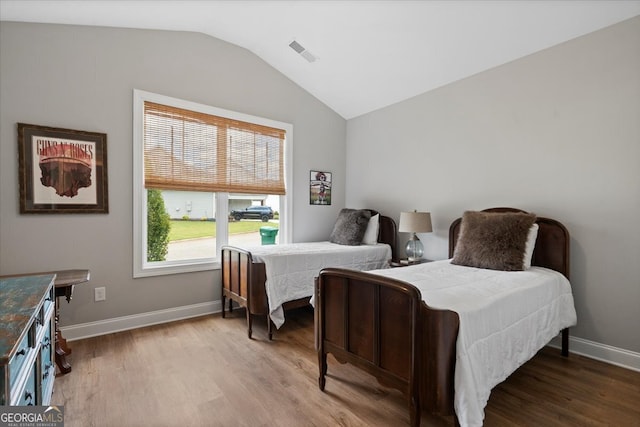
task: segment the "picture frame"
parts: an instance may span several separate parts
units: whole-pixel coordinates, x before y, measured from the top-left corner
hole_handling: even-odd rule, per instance
[[[20,214],[45,213],[108,213],[107,143],[107,135],[103,133],[84,131],[18,123],[18,158]]]
[[[332,173],[330,172],[311,170],[310,173],[310,205],[331,205],[332,177]]]

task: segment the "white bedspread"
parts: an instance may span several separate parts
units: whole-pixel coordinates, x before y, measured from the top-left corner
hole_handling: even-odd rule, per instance
[[[264,262],[267,277],[265,286],[269,304],[270,317],[278,329],[284,322],[284,312],[282,308],[282,304],[289,301],[312,296],[314,291],[314,279],[322,268],[329,267],[349,268],[363,271],[386,268],[391,257],[391,247],[386,244],[352,246],[340,245],[325,241],[319,242],[259,246],[244,249],[251,251],[254,262]]]
[[[533,356],[563,329],[575,325],[577,320],[570,283],[562,274],[549,269],[534,267],[524,272],[506,272],[453,265],[449,260],[444,260],[407,267],[371,272],[411,283],[420,290],[424,301],[431,307],[456,311],[460,317],[455,374],[455,410],[461,426],[483,426],[484,410],[492,389]]]

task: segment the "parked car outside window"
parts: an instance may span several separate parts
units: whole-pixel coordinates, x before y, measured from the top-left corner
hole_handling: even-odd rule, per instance
[[[267,206],[251,206],[243,210],[231,210],[230,216],[234,218],[237,222],[243,219],[260,219],[264,222],[270,221],[268,219],[273,219],[274,215],[271,207]]]

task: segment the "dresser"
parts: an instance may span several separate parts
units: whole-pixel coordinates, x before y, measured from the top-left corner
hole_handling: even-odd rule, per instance
[[[55,374],[54,356],[55,352],[55,294],[54,283],[55,275],[39,275],[8,278],[0,278],[0,405],[49,405],[53,389]]]

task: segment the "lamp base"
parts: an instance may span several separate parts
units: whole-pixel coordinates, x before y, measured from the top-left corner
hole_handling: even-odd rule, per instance
[[[411,237],[408,241],[405,247],[405,252],[407,256],[409,262],[414,262],[419,261],[422,257],[424,253],[424,247],[422,243],[414,232]]]

